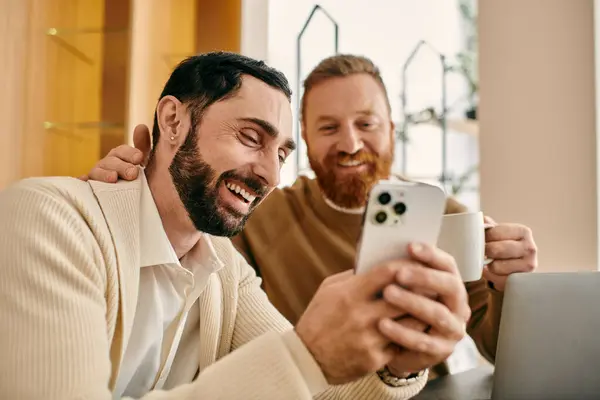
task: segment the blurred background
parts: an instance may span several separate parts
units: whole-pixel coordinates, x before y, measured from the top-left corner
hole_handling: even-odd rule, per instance
[[[322,58],[337,53],[362,54],[372,59],[382,70],[397,127],[396,172],[437,184],[473,209],[480,209],[500,221],[519,221],[532,227],[540,248],[540,271],[598,269],[599,219],[597,121],[598,98],[597,23],[600,8],[594,0],[513,0],[493,1],[459,0],[127,0],[0,0],[0,189],[23,177],[56,175],[81,176],[112,148],[130,141],[135,124],[150,124],[158,96],[173,67],[186,56],[214,50],[234,51],[263,60],[286,74],[294,91],[293,108],[295,112],[301,81]],[[311,174],[303,145],[282,170],[282,185],[290,185],[299,174]]]

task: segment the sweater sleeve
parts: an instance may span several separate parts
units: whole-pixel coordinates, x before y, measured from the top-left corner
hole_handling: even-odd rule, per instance
[[[106,319],[107,312],[105,297],[106,278],[103,269],[101,254],[86,223],[73,204],[50,187],[21,183],[0,193],[0,320],[2,325],[0,336],[0,398],[15,399],[65,399],[69,398],[110,399],[109,382],[111,369]]]
[[[489,288],[486,280],[482,279],[478,281],[466,283],[472,315],[467,326],[467,332],[473,339],[479,351],[487,361],[494,363],[495,359],[503,297],[503,293]]]
[[[297,336],[289,323],[275,308],[268,300],[265,294],[260,288],[260,281],[240,255],[239,262],[242,275],[240,286],[240,297],[233,339],[233,347],[242,350],[246,348],[245,344],[254,338],[267,332],[283,332],[277,336],[270,335],[270,340],[274,342],[282,342],[289,354],[300,379],[308,390],[306,394],[318,400],[328,400],[339,399],[357,400],[361,399],[402,400],[410,398],[422,390],[427,381],[427,373],[408,386],[398,387],[392,387],[387,385],[374,373],[362,379],[345,385],[329,386],[312,355]],[[281,365],[264,365],[263,374],[277,374],[273,371],[281,369]],[[253,355],[253,364],[262,363],[260,352]],[[289,383],[273,381],[272,385],[284,384],[289,388]],[[282,398],[291,398],[281,393]]]

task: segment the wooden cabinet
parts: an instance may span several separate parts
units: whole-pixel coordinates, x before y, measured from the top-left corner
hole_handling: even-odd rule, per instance
[[[0,0],[0,85],[4,92],[0,102],[0,189],[13,181],[24,177],[57,175],[78,176],[84,174],[113,147],[129,141],[134,126],[139,123],[151,124],[157,99],[173,67],[184,58],[198,52],[217,50],[240,51],[241,0]]]

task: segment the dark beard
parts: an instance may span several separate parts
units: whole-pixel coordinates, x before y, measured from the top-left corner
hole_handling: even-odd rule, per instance
[[[327,198],[335,204],[341,207],[352,209],[363,207],[366,205],[369,193],[373,186],[380,180],[389,178],[391,171],[391,167],[393,160],[393,150],[387,155],[379,156],[371,152],[362,150],[357,153],[352,155],[345,153],[331,153],[327,155],[322,164],[309,156],[309,160],[311,167],[315,173],[319,186]],[[345,176],[338,176],[336,173],[337,164],[341,161],[361,161],[367,163],[367,169],[363,172]]]
[[[216,236],[232,237],[239,233],[243,228],[251,213],[259,203],[267,191],[258,178],[231,170],[225,172],[216,178],[217,173],[210,165],[203,160],[197,148],[197,142],[195,129],[191,129],[184,143],[175,156],[169,168],[174,185],[181,200],[189,216],[197,230]],[[258,195],[252,204],[248,213],[244,214],[229,206],[219,204],[219,188],[225,179],[234,179],[245,184]]]

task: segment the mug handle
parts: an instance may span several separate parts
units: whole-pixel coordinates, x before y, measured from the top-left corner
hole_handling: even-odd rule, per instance
[[[491,259],[484,256],[483,266],[485,266],[489,264],[495,260],[493,259]],[[484,231],[491,228],[495,226],[494,224],[486,223],[484,223],[483,228],[484,226]]]

